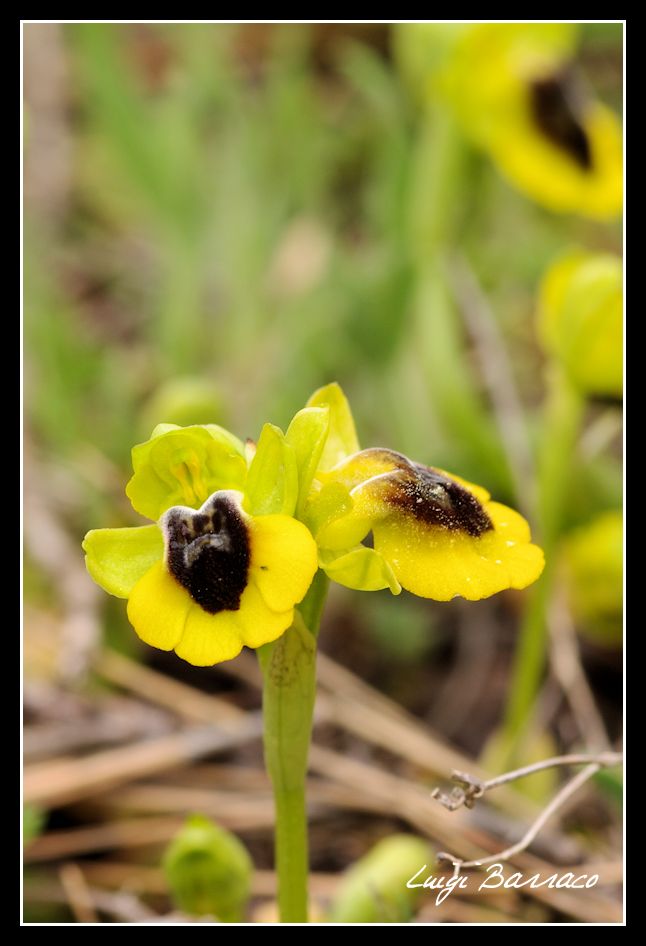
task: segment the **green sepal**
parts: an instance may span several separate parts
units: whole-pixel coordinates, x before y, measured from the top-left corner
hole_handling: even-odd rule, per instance
[[[151,438],[144,443],[135,446],[132,451],[134,475],[126,486],[126,492],[135,510],[150,519],[157,520],[170,506],[183,505],[198,509],[214,491],[226,489],[241,490],[244,486],[247,467],[242,443],[230,433],[217,425],[198,425],[182,428],[167,424],[160,424],[155,429]]]
[[[363,591],[376,591],[389,588],[392,594],[396,595],[400,594],[402,589],[391,567],[379,553],[371,548],[360,546],[347,552],[337,555],[328,551],[322,550],[319,555],[319,564],[331,580],[351,589]]]
[[[293,448],[298,469],[299,489],[296,511],[297,518],[302,518],[312,482],[319,465],[330,426],[330,409],[327,405],[323,407],[307,407],[298,412],[292,420],[285,435],[285,439]]]
[[[291,516],[295,511],[299,485],[297,464],[294,449],[286,440],[280,428],[270,424],[264,424],[253,459],[249,468],[245,492],[244,509],[252,515],[281,514]]]
[[[82,546],[86,554],[85,560],[87,569],[93,580],[109,593],[119,598],[128,598],[134,586],[145,573],[163,556],[164,546],[162,534],[157,524],[139,527],[90,530],[85,537]]]
[[[306,407],[328,407],[330,412],[328,437],[319,464],[319,470],[329,470],[347,456],[360,450],[353,417],[348,401],[338,383],[334,382],[315,391],[307,402]]]
[[[343,517],[347,516],[353,509],[353,502],[348,489],[343,484],[333,481],[324,485],[310,495],[310,500],[306,507],[304,518],[305,523],[313,534],[319,545],[325,544],[319,540],[324,534],[327,527]],[[362,536],[355,542],[350,542],[337,548],[347,548],[361,541]]]

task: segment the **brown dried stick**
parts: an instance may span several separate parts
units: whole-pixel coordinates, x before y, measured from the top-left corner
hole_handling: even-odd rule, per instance
[[[487,857],[466,861],[444,852],[438,853],[438,858],[452,862],[457,872],[462,868],[477,867],[496,862],[503,862],[524,851],[531,843],[546,823],[580,787],[602,768],[620,764],[623,758],[620,753],[604,753],[597,756],[576,755],[556,757],[507,773],[482,784],[464,773],[454,773],[454,777],[466,787],[458,790],[464,795],[459,805],[456,797],[443,796],[436,790],[432,795],[451,810],[456,810],[462,804],[469,806],[487,791],[497,786],[526,776],[546,768],[576,764],[585,764],[585,768],[563,786],[541,813],[519,841],[500,852]]]
[[[260,713],[250,713],[234,728],[226,732],[211,726],[195,726],[174,734],[127,746],[95,753],[85,757],[45,762],[26,767],[23,784],[25,802],[47,806],[70,803],[136,778],[149,776],[177,765],[237,746],[260,737],[262,730],[262,719]]]

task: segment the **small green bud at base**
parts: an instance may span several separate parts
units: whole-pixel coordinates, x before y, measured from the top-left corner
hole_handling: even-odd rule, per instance
[[[251,859],[245,847],[235,836],[216,825],[203,815],[192,815],[165,851],[163,866],[174,903],[182,912],[195,916],[212,916],[221,922],[241,922],[250,894],[250,886],[253,867]]]

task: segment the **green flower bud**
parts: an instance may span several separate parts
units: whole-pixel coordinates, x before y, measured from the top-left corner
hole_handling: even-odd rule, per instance
[[[422,888],[407,888],[407,883],[426,864],[425,877],[431,871],[435,856],[428,842],[415,836],[400,834],[382,840],[348,870],[332,903],[330,917],[331,922],[348,923],[392,923],[409,921],[412,917]]]
[[[623,522],[621,511],[611,511],[598,516],[595,520],[571,533],[564,542],[564,564],[570,605],[581,632],[596,643],[612,647],[620,647],[622,640],[623,588]]]
[[[585,394],[596,396],[621,396],[623,383],[623,320],[622,264],[620,259],[609,254],[591,254],[575,250],[565,254],[550,267],[542,282],[539,298],[539,334],[547,352],[560,362],[572,383]]]
[[[232,834],[217,826],[204,816],[192,815],[167,849],[163,861],[163,866],[173,899],[178,909],[188,914],[198,916],[211,915],[221,922],[241,922],[250,896],[250,887],[253,868],[251,859],[244,845]]]
[[[221,411],[220,398],[216,386],[202,378],[196,377],[187,377],[174,379],[157,388],[144,407],[142,419],[144,432],[150,431],[161,417],[168,423],[183,427],[192,425],[207,424],[219,419]]]

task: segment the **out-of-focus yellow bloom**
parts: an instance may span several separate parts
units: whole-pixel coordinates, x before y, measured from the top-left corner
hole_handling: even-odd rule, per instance
[[[590,523],[576,530],[565,540],[563,553],[568,594],[573,613],[582,632],[598,643],[610,646],[620,646],[622,639],[623,591],[623,519],[620,511],[611,511],[603,514]]]
[[[539,333],[546,350],[562,364],[568,376],[575,386],[588,395],[621,397],[623,384],[623,301],[621,260],[610,254],[595,254],[573,249],[561,257],[549,268],[541,284],[539,295]]]
[[[402,587],[419,596],[447,602],[457,596],[476,601],[508,588],[522,589],[537,580],[545,564],[542,550],[531,543],[528,523],[515,511],[491,500],[488,492],[451,474],[410,461],[402,455],[386,449],[368,449],[351,456],[317,478],[318,493],[314,495],[309,508],[309,524],[319,546],[321,567],[336,581],[365,591],[388,587],[396,594]],[[360,544],[372,533],[374,549]]]
[[[436,71],[430,83],[431,95],[442,96],[449,103],[467,136],[479,147],[486,151],[512,184],[552,211],[577,213],[595,218],[610,218],[620,214],[622,202],[622,138],[620,125],[614,113],[591,96],[573,66],[578,31],[574,24],[554,23],[487,23],[458,26],[437,24],[423,32],[425,46],[434,54]],[[409,42],[404,47],[418,73],[422,45]],[[424,27],[414,24],[403,27],[411,32]],[[442,44],[433,34],[442,32]]]

